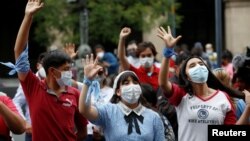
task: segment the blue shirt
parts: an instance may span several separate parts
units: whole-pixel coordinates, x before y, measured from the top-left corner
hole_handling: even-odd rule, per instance
[[[105,52],[103,58],[102,57],[101,61],[104,61],[110,64],[111,65],[107,68],[108,70],[108,74],[111,75],[109,74],[114,74],[118,72],[119,64],[117,59],[113,54],[109,52]]]
[[[120,103],[116,104],[108,103],[109,104],[99,105],[95,105],[97,109],[98,113],[98,119],[94,121],[90,121],[95,124],[103,127],[105,137],[106,141],[163,141],[165,140],[164,133],[164,128],[163,123],[158,113],[157,113],[150,109],[146,108],[143,106],[139,105],[137,109],[133,110],[137,115],[141,115],[144,117],[143,121],[143,125],[142,123],[138,121],[139,127],[140,127],[141,135],[136,133],[135,129],[133,127],[132,132],[132,133],[128,135],[128,124],[123,117],[133,111],[120,102]]]
[[[243,113],[246,105],[244,101],[242,99],[234,98],[234,100],[236,104],[236,116],[238,120]]]

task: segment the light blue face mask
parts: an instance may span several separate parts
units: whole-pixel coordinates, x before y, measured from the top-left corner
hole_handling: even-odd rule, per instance
[[[56,80],[59,86],[63,87],[64,86],[71,86],[72,80],[71,81],[72,77],[72,71],[62,71],[61,74],[61,78],[57,79]]]
[[[208,71],[206,67],[207,66],[203,66],[197,65],[195,67],[191,68],[190,68],[188,72],[192,82],[197,83],[203,83],[207,82],[208,76]]]

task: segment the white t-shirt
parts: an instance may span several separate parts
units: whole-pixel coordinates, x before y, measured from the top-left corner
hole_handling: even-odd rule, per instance
[[[208,141],[208,125],[235,124],[236,120],[236,116],[232,105],[227,94],[221,91],[217,91],[209,97],[205,99],[199,97],[194,95],[192,97],[181,88],[173,83],[173,94],[170,98],[170,103],[176,106],[177,117],[179,126],[178,133],[178,141]]]

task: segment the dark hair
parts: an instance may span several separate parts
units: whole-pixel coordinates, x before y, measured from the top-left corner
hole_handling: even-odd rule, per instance
[[[250,46],[247,46],[246,48],[247,52],[246,50],[246,56],[249,57],[250,57]]]
[[[250,72],[249,74],[250,70],[250,66],[246,67],[248,66],[242,66],[244,67],[239,67],[235,75],[240,81],[244,82],[246,86],[250,86]]]
[[[63,51],[58,49],[56,50],[55,50],[48,52],[45,56],[43,60],[43,66],[47,75],[48,72],[48,69],[51,67],[57,68],[65,64],[66,63],[71,63],[72,61],[72,59]]]
[[[158,55],[157,54],[156,48],[155,47],[152,42],[142,42],[138,44],[138,46],[136,56],[139,57],[141,53],[142,52],[148,48],[150,48],[154,56]]]
[[[147,83],[143,83],[141,84],[142,94],[143,96],[148,103],[155,107],[156,107],[157,101],[157,92],[153,89],[152,85],[151,85]]]
[[[40,53],[37,59],[37,63],[38,63],[42,64],[43,62],[43,60],[45,56],[47,53],[48,52],[42,52],[44,53]]]
[[[175,65],[177,65],[178,66],[188,58],[188,54],[184,53],[180,53],[182,54],[176,55]]]
[[[105,50],[103,46],[104,45],[99,44],[96,44],[94,47],[95,51],[96,49],[100,49]]]
[[[140,82],[138,78],[135,73],[134,73],[130,71],[129,71],[127,72],[126,72],[120,76],[117,82],[117,86],[114,90],[114,93],[110,101],[112,103],[117,103],[121,100],[120,95],[119,97],[116,93],[119,88],[120,88],[120,84],[122,84],[130,77],[135,81],[137,81],[140,85]],[[143,96],[140,96],[139,100],[141,103],[143,105],[147,107],[149,107],[148,103],[147,102]]]
[[[222,54],[222,59],[227,59],[231,62],[233,58],[233,55],[231,51],[227,50],[225,50]]]
[[[118,103],[120,101],[120,97],[119,96],[118,97],[116,93],[119,88],[120,88],[120,84],[122,84],[130,77],[135,81],[137,81],[140,85],[140,82],[137,76],[132,72],[126,72],[120,76],[117,82],[117,86],[116,87],[113,91],[114,91],[114,93],[110,101],[112,103]]]
[[[214,89],[218,89],[225,92],[229,95],[233,97],[235,97],[239,98],[244,99],[244,94],[239,91],[233,89],[224,85],[213,73],[208,67],[204,61],[203,60],[203,59],[197,56],[190,56],[190,57],[186,59],[186,60],[182,66],[180,72],[179,82],[180,86],[184,88],[186,92],[190,95],[193,95],[193,91],[192,88],[191,83],[188,79],[186,73],[186,69],[187,63],[190,59],[195,58],[197,58],[201,60],[207,68],[208,70],[208,78],[207,83],[208,87],[210,87]]]
[[[127,46],[132,44],[136,44],[138,43],[134,40],[132,40],[128,42]]]

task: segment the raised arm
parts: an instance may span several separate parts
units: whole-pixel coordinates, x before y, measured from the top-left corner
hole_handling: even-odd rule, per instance
[[[236,124],[238,125],[242,125],[249,124],[250,112],[250,92],[246,90],[243,91],[243,92],[245,95],[246,106],[243,113],[242,114],[240,118],[237,122]]]
[[[127,36],[131,33],[131,29],[127,27],[124,27],[121,31],[120,33],[118,47],[118,57],[120,61],[121,65],[121,69],[124,70],[128,70],[130,65],[126,57],[125,50],[125,41]]]
[[[102,71],[102,67],[98,65],[98,58],[95,59],[95,61],[92,53],[90,59],[88,55],[87,54],[86,58],[83,63],[84,67],[84,78],[83,85],[79,100],[79,110],[81,114],[89,120],[95,120],[98,118],[98,114],[97,110],[94,105],[92,105],[89,98],[87,100],[87,95],[89,86],[90,86],[93,79],[97,74],[100,71]],[[88,97],[90,97],[89,95]]]
[[[76,52],[75,45],[74,43],[66,43],[64,47],[64,51],[73,59],[77,56],[78,52],[77,50]]]
[[[15,57],[16,62],[17,60],[23,51],[28,41],[30,26],[31,28],[32,18],[35,13],[36,12],[43,7],[43,2],[42,4],[41,0],[28,0],[25,10],[25,15],[22,22],[17,35],[14,51]],[[26,77],[27,73],[18,73],[18,76],[20,80],[24,80]]]
[[[11,99],[6,96],[1,96],[0,101],[0,115],[3,119],[5,122],[7,126],[10,130],[11,131],[15,134],[22,134],[25,130],[25,120],[20,116],[19,116],[14,104]]]
[[[159,76],[158,80],[159,82],[160,87],[163,89],[168,96],[171,96],[172,86],[168,78],[169,68],[169,59],[174,53],[173,48],[177,42],[181,37],[182,36],[177,36],[179,37],[175,38],[172,36],[170,27],[168,25],[168,32],[162,27],[158,28],[158,32],[157,36],[161,38],[164,42],[166,46],[166,47],[163,52],[164,56],[162,60]]]

